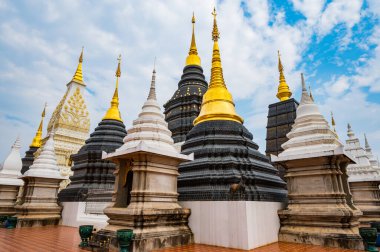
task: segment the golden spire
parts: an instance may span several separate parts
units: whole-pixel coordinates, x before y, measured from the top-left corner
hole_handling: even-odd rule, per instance
[[[41,116],[41,120],[37,131],[35,137],[34,137],[32,142],[30,146],[31,147],[37,147],[37,148],[41,147],[42,143],[42,139],[43,121],[45,116],[46,104],[46,102]]]
[[[314,99],[312,93],[310,85],[309,88],[309,94],[310,98],[314,101]]]
[[[186,59],[186,66],[191,65],[196,65],[200,66],[201,64],[201,60],[199,56],[198,55],[195,39],[194,27],[195,25],[195,18],[194,13],[193,11],[192,22],[192,36],[191,43],[188,55]]]
[[[79,62],[77,68],[77,69],[73,77],[72,81],[85,85],[83,79],[82,67],[83,57],[83,49],[84,49],[82,46],[82,50],[79,58]]]
[[[280,52],[278,50],[278,70],[280,74],[279,79],[279,83],[277,97],[280,101],[284,101],[289,99],[291,97],[292,93],[289,88],[288,84],[286,82],[283,72],[283,67],[280,56]]]
[[[229,120],[238,122],[243,124],[243,119],[238,115],[235,110],[235,105],[232,96],[229,91],[228,91],[224,81],[221,61],[218,42],[219,37],[219,33],[216,20],[216,13],[215,8],[212,14],[214,17],[214,21],[212,34],[212,38],[214,42],[213,49],[212,63],[210,83],[207,92],[204,94],[200,113],[198,117],[194,120],[194,125],[205,121],[214,120]]]
[[[119,77],[121,76],[120,63],[121,65],[121,56],[120,54],[117,60],[118,60],[118,64],[115,76],[116,76],[116,87],[111,101],[111,105],[110,107],[103,118],[103,120],[107,119],[114,120],[122,121],[120,113],[118,106],[119,105],[118,88]]]

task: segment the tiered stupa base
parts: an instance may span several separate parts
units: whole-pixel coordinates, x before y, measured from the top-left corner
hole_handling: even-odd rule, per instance
[[[355,206],[359,208],[363,213],[359,220],[360,222],[360,226],[370,226],[370,222],[380,222],[380,191],[379,189],[380,181],[359,181],[357,182],[349,182],[350,188]]]
[[[63,179],[46,178],[34,177],[24,177],[25,185],[26,187],[24,193],[24,201],[22,205],[18,205],[15,207],[17,212],[16,216],[18,219],[17,227],[28,227],[52,225],[58,225],[61,217],[61,213],[62,207],[57,204],[57,195],[59,184]]]
[[[0,185],[0,215],[4,215],[11,216],[15,214],[16,212],[15,208],[14,208],[20,186],[10,185]]]
[[[287,208],[278,212],[281,222],[281,226],[279,234],[279,241],[302,243],[332,247],[352,249],[363,249],[363,242],[358,232],[359,220],[362,214],[360,210],[353,205],[347,182],[347,175],[341,174],[341,170],[347,161],[344,156],[325,156],[312,158],[286,161],[286,179],[292,183],[288,185],[289,189],[289,203]]]
[[[150,251],[156,249],[185,245],[193,243],[193,235],[187,224],[190,213],[189,209],[180,208],[172,209],[155,209],[155,208],[140,210],[138,208],[119,208],[114,207],[105,209],[105,213],[110,217],[109,224],[104,230],[100,230],[97,234],[97,236],[105,236],[111,238],[111,244],[117,248],[116,235],[116,230],[121,229],[133,229],[135,236],[133,243],[133,251],[138,252]]]

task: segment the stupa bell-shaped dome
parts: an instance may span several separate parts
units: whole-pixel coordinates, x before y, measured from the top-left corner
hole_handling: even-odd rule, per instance
[[[12,145],[10,154],[8,155],[3,164],[3,166],[1,170],[0,169],[0,173],[4,174],[21,175],[22,163],[20,152],[21,145],[20,144],[20,140],[18,136],[14,144]]]
[[[25,172],[23,176],[34,177],[44,177],[49,178],[64,179],[64,177],[60,175],[60,170],[57,163],[54,146],[54,141],[53,137],[55,133],[51,132],[48,139],[43,148],[39,156],[35,159],[33,163],[30,167],[28,171]]]
[[[127,135],[124,139],[124,144],[113,153],[107,154],[103,152],[103,158],[119,156],[138,151],[145,151],[188,160],[188,157],[179,153],[177,149],[175,148],[173,139],[171,137],[171,132],[168,128],[168,123],[164,120],[164,116],[156,99],[155,80],[156,71],[153,69],[150,91],[148,96],[137,119],[133,121],[133,126],[127,131]]]

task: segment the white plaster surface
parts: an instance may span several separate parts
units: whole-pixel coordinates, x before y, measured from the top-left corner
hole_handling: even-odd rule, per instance
[[[276,202],[250,201],[184,201],[179,203],[182,207],[191,209],[191,214],[189,220],[189,225],[194,235],[195,243],[205,244],[233,248],[249,250],[254,248],[278,241],[278,233],[280,226],[280,222],[277,211],[284,208],[284,203]]]
[[[18,136],[15,142],[11,147],[11,151],[5,160],[3,165],[0,169],[0,185],[10,185],[21,186],[23,185],[23,181],[17,177],[21,176],[22,162],[20,154],[20,147],[21,149],[20,140]]]
[[[85,211],[86,206],[86,202],[62,202],[61,205],[63,206],[62,217],[62,221],[60,225],[66,226],[77,227],[81,225],[94,225],[94,228],[99,229],[97,230],[104,228],[107,224],[108,217],[103,214],[96,215],[98,214],[86,214]]]

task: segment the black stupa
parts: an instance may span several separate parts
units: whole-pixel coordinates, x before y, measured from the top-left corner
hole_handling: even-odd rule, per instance
[[[193,15],[192,24],[193,22],[193,30],[191,44],[188,57],[187,56],[186,62],[181,79],[178,84],[178,88],[172,97],[164,106],[165,119],[168,123],[168,127],[172,133],[172,137],[175,143],[181,142],[185,141],[186,135],[192,128],[194,119],[198,116],[203,96],[207,89],[208,85],[203,74],[203,70],[201,66],[201,61],[198,55],[195,41],[194,28],[195,19]]]
[[[116,74],[116,88],[111,102],[111,106],[102,120],[95,129],[93,133],[90,134],[90,138],[85,141],[85,145],[75,154],[71,156],[74,163],[72,167],[73,174],[70,178],[71,182],[68,187],[59,193],[59,200],[62,202],[85,201],[100,201],[104,202],[111,201],[115,178],[113,173],[116,167],[113,162],[102,159],[102,151],[109,153],[114,151],[118,148],[123,145],[123,140],[127,133],[123,124],[118,107],[119,102],[118,95],[118,79],[120,76],[120,60],[119,62]]]
[[[278,90],[277,97],[280,101],[269,105],[268,107],[266,145],[266,154],[269,158],[271,154],[278,156],[283,150],[281,146],[284,142],[288,141],[287,135],[290,131],[296,117],[296,111],[299,104],[294,98],[290,98],[292,94],[286,81],[283,72],[283,68],[280,57],[280,54],[278,54],[278,69],[280,74]],[[284,168],[278,165],[274,165],[278,168],[280,176],[283,178],[284,174]]]
[[[215,17],[212,35],[214,42],[210,85],[204,96],[200,114],[194,121],[194,126],[186,136],[186,140],[182,147],[182,154],[194,153],[194,160],[180,164],[179,168],[178,189],[180,201],[230,201],[234,200],[245,201],[264,201],[281,202],[286,200],[285,182],[278,176],[277,169],[272,166],[267,157],[259,152],[257,144],[252,141],[252,134],[242,125],[243,119],[236,114],[235,107],[232,96],[227,89],[223,77],[218,42],[219,34]]]
[[[42,113],[41,117],[42,117],[37,131],[35,136],[29,148],[30,149],[25,152],[25,156],[26,157],[22,158],[22,165],[21,174],[24,174],[29,168],[33,163],[34,159],[34,153],[41,147],[42,143],[42,138],[43,122],[45,115],[45,111],[46,105],[45,103],[45,107]]]

